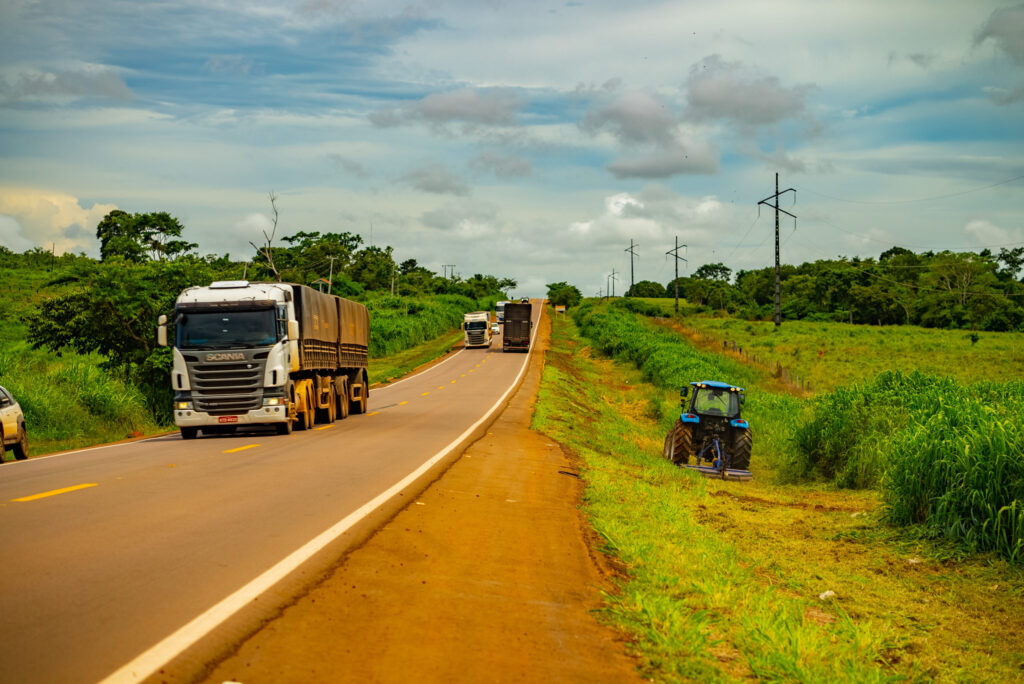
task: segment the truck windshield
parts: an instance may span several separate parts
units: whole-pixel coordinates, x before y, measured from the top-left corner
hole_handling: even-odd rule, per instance
[[[739,399],[737,393],[717,388],[697,389],[694,401],[694,409],[696,413],[729,417],[733,417],[739,414]]]
[[[235,311],[190,313],[181,315],[178,322],[178,348],[203,348],[222,349],[273,345],[278,339],[276,315],[273,309],[258,311]]]
[[[471,321],[466,323],[466,330],[483,330],[489,327],[487,322],[483,321]]]

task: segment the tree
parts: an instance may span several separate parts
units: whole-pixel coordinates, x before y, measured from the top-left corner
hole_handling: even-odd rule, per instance
[[[582,294],[579,289],[565,282],[555,282],[547,285],[547,297],[551,304],[555,305],[576,306],[582,299]]]
[[[703,265],[694,272],[693,277],[697,279],[712,280],[718,280],[728,282],[730,279],[732,271],[722,263],[718,262]]]
[[[265,239],[262,245],[258,246],[250,240],[249,244],[257,251],[258,258],[262,258],[265,265],[279,283],[282,281],[281,275],[276,266],[274,260],[274,249],[272,244],[275,236],[279,218],[279,214],[276,204],[277,195],[272,191],[268,193],[273,215],[271,231],[269,233],[265,230],[262,231]]]
[[[166,212],[140,213],[130,214],[121,210],[113,210],[104,217],[97,226],[97,237],[100,241],[101,260],[105,261],[110,258],[118,256],[128,261],[136,262],[174,259],[196,249],[198,244],[179,239],[185,227],[177,219]]]
[[[628,289],[625,296],[630,297],[639,297],[658,298],[666,296],[666,290],[658,283],[647,280],[643,280],[637,282]]]

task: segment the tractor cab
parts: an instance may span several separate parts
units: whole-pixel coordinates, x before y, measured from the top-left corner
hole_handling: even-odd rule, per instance
[[[703,416],[711,416],[735,419],[740,417],[741,407],[744,402],[744,392],[743,388],[716,381],[690,382],[694,389],[692,396],[686,401],[689,394],[689,387],[684,386],[681,391],[682,402],[687,414],[694,414],[694,417]]]

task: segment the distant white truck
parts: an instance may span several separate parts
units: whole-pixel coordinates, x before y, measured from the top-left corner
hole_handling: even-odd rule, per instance
[[[504,308],[507,302],[505,301],[499,301],[495,303],[496,311],[496,317],[498,323],[504,323]]]
[[[463,325],[465,347],[490,347],[491,341],[491,325],[489,312],[483,311],[465,313]]]

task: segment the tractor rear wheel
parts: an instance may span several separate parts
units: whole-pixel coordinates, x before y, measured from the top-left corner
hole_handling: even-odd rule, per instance
[[[669,460],[677,464],[687,464],[692,451],[693,435],[692,426],[688,424],[683,424],[681,420],[677,420],[675,424],[666,437],[664,449],[664,456]]]
[[[734,436],[732,447],[730,450],[730,467],[735,469],[748,470],[750,465],[752,446],[752,432],[748,429],[738,431]]]

